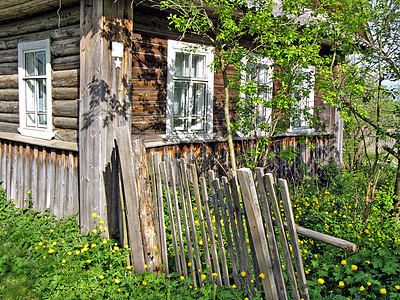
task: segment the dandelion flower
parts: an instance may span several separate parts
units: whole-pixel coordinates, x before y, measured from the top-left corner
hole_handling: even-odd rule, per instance
[[[120,282],[120,280],[118,278],[113,281],[117,284],[121,283]]]
[[[244,271],[242,271],[241,274],[244,278],[246,276],[246,272]]]
[[[147,285],[147,282],[145,281],[142,282],[143,285]]]
[[[66,263],[66,259],[63,259],[62,262],[62,264],[65,264]]]
[[[80,252],[81,251],[77,250],[75,252],[76,255],[80,254]]]
[[[96,231],[98,230],[94,229],[91,231],[95,234],[98,232]]]
[[[360,291],[364,291],[365,290],[364,286],[361,286],[360,289]]]
[[[107,244],[107,240],[104,239],[102,242],[103,244]]]
[[[124,248],[127,249],[130,247],[128,245],[124,245]]]
[[[92,217],[94,218],[98,215],[96,213],[92,213]]]
[[[43,245],[43,242],[39,242],[38,245],[41,246]]]
[[[212,273],[213,278],[214,277],[217,277],[219,275],[216,273]]]
[[[232,285],[232,288],[235,289],[236,289],[236,285]]]
[[[132,268],[129,264],[126,268],[127,270],[131,270]]]
[[[191,267],[192,265],[191,261],[190,263],[189,261],[188,266]]]
[[[72,251],[71,253],[70,251],[66,254],[71,255],[72,255]]]
[[[383,289],[380,289],[380,293],[382,294],[386,294],[387,292],[385,288],[381,288]]]
[[[320,278],[318,279],[318,283],[322,284],[320,285],[324,284],[325,280],[324,282],[324,279]]]
[[[351,265],[351,269],[355,271],[359,268],[355,265]]]
[[[202,273],[201,278],[203,281],[205,280],[207,276],[204,274],[203,275]]]
[[[53,242],[52,244],[53,246],[57,245],[57,242]]]
[[[100,225],[104,224],[104,222],[105,221],[101,220],[99,222]]]
[[[346,260],[342,260],[341,263],[342,265],[346,265],[347,263],[347,261]]]
[[[396,289],[399,290],[400,290],[400,285],[395,286]]]
[[[49,249],[48,252],[49,253],[51,254],[55,252],[54,251],[53,249]]]
[[[340,281],[339,284],[340,287],[343,287],[345,285],[343,281]]]
[[[371,286],[372,283],[371,282],[367,282],[367,285],[370,286]]]
[[[259,277],[263,279],[265,278],[265,274],[264,273],[260,273],[262,274],[259,274]]]
[[[89,265],[91,262],[91,260],[89,259],[86,261]]]
[[[149,267],[145,264],[144,267],[146,269]]]
[[[101,279],[104,279],[104,276],[103,275],[99,275],[100,280]]]
[[[180,280],[184,280],[186,278],[184,276],[180,276]]]
[[[92,248],[96,247],[96,245],[97,244],[93,243],[91,245]]]
[[[50,233],[53,233],[55,231],[52,229],[51,228]]]

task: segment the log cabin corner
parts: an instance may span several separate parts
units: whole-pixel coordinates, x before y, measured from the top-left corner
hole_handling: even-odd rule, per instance
[[[144,1],[114,0],[11,0],[0,2],[0,176],[9,199],[13,199],[18,207],[26,206],[29,198],[33,199],[33,207],[42,211],[48,209],[59,218],[78,213],[82,231],[92,229],[92,212],[98,213],[111,232],[119,226],[118,206],[119,200],[117,155],[114,149],[115,128],[127,125],[133,139],[143,138],[147,151],[158,151],[167,157],[184,156],[197,162],[202,169],[216,165],[228,168],[222,98],[222,77],[206,69],[198,70],[206,75],[199,81],[188,81],[188,85],[194,85],[202,95],[201,111],[191,111],[176,115],[176,111],[184,111],[185,107],[174,108],[174,95],[169,87],[174,80],[168,69],[171,58],[182,48],[178,33],[169,28],[167,14],[152,7]],[[308,142],[314,144],[314,151],[299,143],[299,132],[285,133],[276,138],[271,149],[277,154],[284,145],[294,145],[300,154],[297,160],[313,166],[332,159],[341,164],[342,132],[343,124],[336,109],[323,103],[316,93],[312,98],[313,106],[323,108],[314,112],[321,122],[319,133],[307,135]],[[272,165],[281,177],[299,164],[288,166],[278,159]],[[251,145],[251,140],[235,137],[238,152]],[[209,63],[213,54],[205,49],[197,59]],[[189,37],[185,42],[200,43],[195,37]],[[176,84],[175,91],[184,89],[183,85]],[[193,99],[184,99],[189,104]]]

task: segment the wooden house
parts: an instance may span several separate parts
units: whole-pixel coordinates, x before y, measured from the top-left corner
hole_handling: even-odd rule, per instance
[[[147,149],[163,152],[167,155],[186,155],[190,158],[203,157],[202,163],[209,164],[211,159],[220,160],[221,165],[227,165],[225,130],[222,103],[222,75],[212,73],[206,67],[213,58],[209,50],[202,50],[189,60],[198,63],[195,72],[201,75],[179,80],[172,89],[176,73],[170,73],[171,58],[180,56],[185,61],[178,33],[169,28],[166,12],[159,11],[142,1],[114,0],[9,0],[0,2],[0,175],[9,199],[13,199],[17,206],[26,206],[30,197],[34,207],[43,211],[48,207],[59,218],[79,212],[80,223],[84,231],[92,227],[91,213],[98,213],[111,230],[118,227],[118,219],[113,217],[118,203],[119,191],[115,184],[118,180],[114,143],[115,129],[119,126],[129,126],[133,138],[143,138]],[[335,108],[323,104],[317,94],[311,101],[323,109],[316,113],[322,122],[320,133],[307,137],[315,147],[313,151],[297,143],[298,132],[294,131],[280,136],[274,145],[277,152],[282,144],[297,144],[304,160],[327,161],[332,158],[341,159],[342,124]],[[235,141],[238,147],[251,143],[238,137]],[[201,40],[191,37],[186,42],[200,44]],[[197,94],[183,97],[183,90]],[[202,99],[193,104],[196,95]],[[115,187],[106,189],[105,185]]]

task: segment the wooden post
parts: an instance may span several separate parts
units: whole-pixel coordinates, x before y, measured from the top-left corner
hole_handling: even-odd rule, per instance
[[[262,217],[254,181],[250,169],[246,168],[242,168],[237,171],[240,187],[242,192],[243,200],[247,214],[250,227],[254,241],[254,245],[258,262],[259,262],[260,272],[264,274],[263,283],[265,293],[267,299],[278,299],[277,289],[275,283],[271,260],[268,249],[268,243],[266,239],[264,225],[263,227]],[[255,274],[256,277],[261,274]]]
[[[129,111],[130,95],[129,90],[131,74],[131,42],[133,11],[129,1],[100,0],[81,0],[80,25],[81,36],[80,49],[80,86],[79,129],[79,164],[80,208],[79,212],[82,231],[87,232],[94,226],[91,216],[92,212],[98,214],[105,223],[105,227],[111,227],[108,218],[118,214],[114,211],[108,211],[109,202],[119,203],[119,189],[113,185],[118,184],[118,174],[114,171],[113,176],[105,182],[103,175],[108,162],[115,163],[112,159],[113,141],[115,137],[115,127],[130,125]],[[112,56],[112,41],[122,42],[124,50],[120,69],[115,63],[116,58]],[[111,191],[109,200],[106,196],[106,189]]]

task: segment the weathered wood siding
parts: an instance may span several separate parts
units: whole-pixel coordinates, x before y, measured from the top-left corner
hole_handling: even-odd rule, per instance
[[[7,198],[14,201],[17,207],[27,207],[31,204],[27,200],[32,199],[32,207],[43,212],[47,209],[58,218],[62,218],[78,213],[79,206],[78,183],[78,152],[70,150],[62,150],[40,146],[36,146],[24,143],[0,139],[0,180],[3,181],[1,187],[5,189]]]
[[[76,141],[78,136],[78,109],[79,87],[79,53],[80,33],[79,26],[80,16],[79,1],[67,1],[68,5],[63,2],[59,11],[57,12],[59,6],[52,5],[48,0],[47,7],[50,11],[40,11],[40,15],[32,16],[10,21],[0,21],[0,131],[9,132],[17,132],[19,124],[18,83],[18,43],[50,38],[51,42],[52,85],[53,115],[53,126],[57,139],[65,141]],[[3,10],[12,9],[0,4],[0,15]],[[35,5],[34,1],[30,1],[30,5]],[[21,17],[24,12],[18,11]]]
[[[318,171],[321,164],[326,163],[335,156],[332,151],[331,135],[325,135],[323,136],[313,136],[304,138],[300,138],[295,136],[284,136],[275,138],[270,146],[270,151],[274,153],[273,158],[268,158],[265,164],[266,170],[281,178],[286,178],[289,180],[297,180],[303,173],[314,173]],[[226,141],[214,141],[207,143],[189,143],[161,146],[157,147],[151,146],[147,146],[147,152],[156,151],[160,153],[165,161],[173,160],[176,158],[184,158],[190,163],[195,163],[200,174],[206,174],[207,170],[213,170],[223,176],[227,176],[229,168],[228,145]],[[246,151],[254,147],[254,140],[234,140],[238,162],[238,167],[247,166],[243,159],[246,155]],[[281,152],[289,147],[298,153],[289,164],[286,160],[279,156]]]

